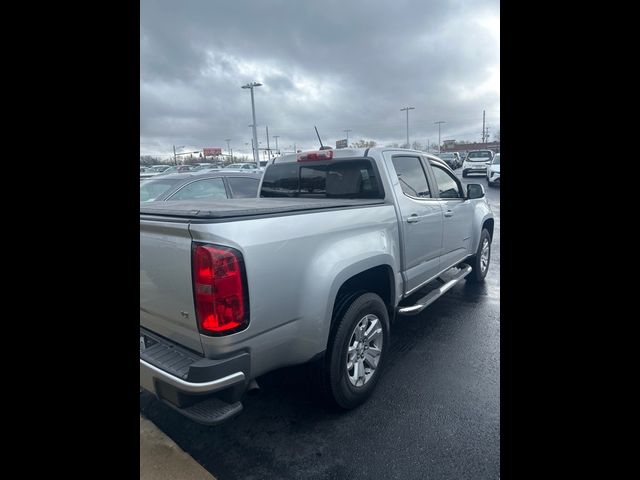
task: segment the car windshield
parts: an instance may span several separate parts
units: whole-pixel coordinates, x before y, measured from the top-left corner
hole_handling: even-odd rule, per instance
[[[487,158],[491,157],[491,153],[488,151],[477,151],[473,152],[469,152],[468,158],[472,159],[475,158]]]
[[[496,154],[492,162],[492,164],[500,164],[500,153]]]
[[[176,184],[182,180],[178,179],[163,178],[163,179],[146,180],[140,184],[140,202],[148,202],[153,201],[176,185]]]

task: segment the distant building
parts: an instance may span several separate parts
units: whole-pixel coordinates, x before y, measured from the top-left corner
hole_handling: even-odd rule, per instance
[[[496,152],[500,152],[500,142],[491,142],[483,143],[481,142],[464,144],[456,143],[455,144],[455,140],[445,140],[441,151],[446,152],[463,152],[467,151],[487,149]]]

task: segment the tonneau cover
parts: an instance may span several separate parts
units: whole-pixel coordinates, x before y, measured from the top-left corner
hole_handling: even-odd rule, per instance
[[[383,199],[327,199],[291,198],[244,198],[242,199],[227,199],[203,201],[174,201],[140,202],[140,211],[141,215],[154,215],[168,217],[183,217],[207,219],[221,219],[235,217],[252,216],[293,212],[299,211],[385,204]]]

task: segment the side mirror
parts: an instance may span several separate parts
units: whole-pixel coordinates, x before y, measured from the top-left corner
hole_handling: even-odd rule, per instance
[[[483,185],[479,184],[468,184],[467,187],[467,198],[470,199],[483,198],[485,195],[485,193]]]

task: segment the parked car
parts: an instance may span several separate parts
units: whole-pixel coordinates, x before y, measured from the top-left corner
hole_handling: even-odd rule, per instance
[[[500,153],[496,153],[487,169],[487,180],[489,186],[500,185]]]
[[[458,162],[459,162],[459,158],[452,152],[442,152],[436,155],[438,156],[438,157],[445,161],[450,168],[454,170],[458,168],[460,166]]]
[[[173,174],[178,173],[183,173],[187,172],[194,171],[196,167],[193,165],[174,165],[164,170],[160,175],[164,176],[165,175]]]
[[[220,169],[223,167],[220,167],[218,163],[215,163],[208,162],[204,163],[198,163],[193,166],[193,170],[195,171],[208,170],[216,169]]]
[[[194,168],[190,171],[194,171],[200,172],[204,171],[221,170],[221,167],[219,167],[213,164],[198,164],[194,166]]]
[[[145,172],[141,172],[140,176],[141,180],[143,178],[149,178],[160,174],[170,168],[170,166],[168,165],[153,165]]]
[[[241,171],[257,171],[261,170],[257,167],[255,163],[235,163],[224,167],[222,170],[227,170],[232,171],[230,170]]]
[[[343,409],[354,408],[371,396],[391,347],[390,328],[397,316],[418,314],[461,280],[483,282],[488,271],[494,219],[481,184],[464,185],[442,159],[414,150],[373,148],[316,151],[280,156],[267,166],[260,184],[260,198],[140,203],[140,386],[191,420],[210,425],[222,423],[242,411],[242,394],[263,374],[285,366],[313,362],[316,366],[325,400]]]
[[[477,173],[486,174],[488,164],[490,163],[493,157],[493,152],[490,150],[477,150],[473,151],[470,151],[464,162],[462,167],[463,171],[463,178],[472,173]]]
[[[261,176],[254,174],[248,175],[235,172],[228,172],[215,171],[205,173],[197,172],[169,174],[140,182],[140,202],[179,200],[208,200],[232,198],[257,198],[258,187]]]

